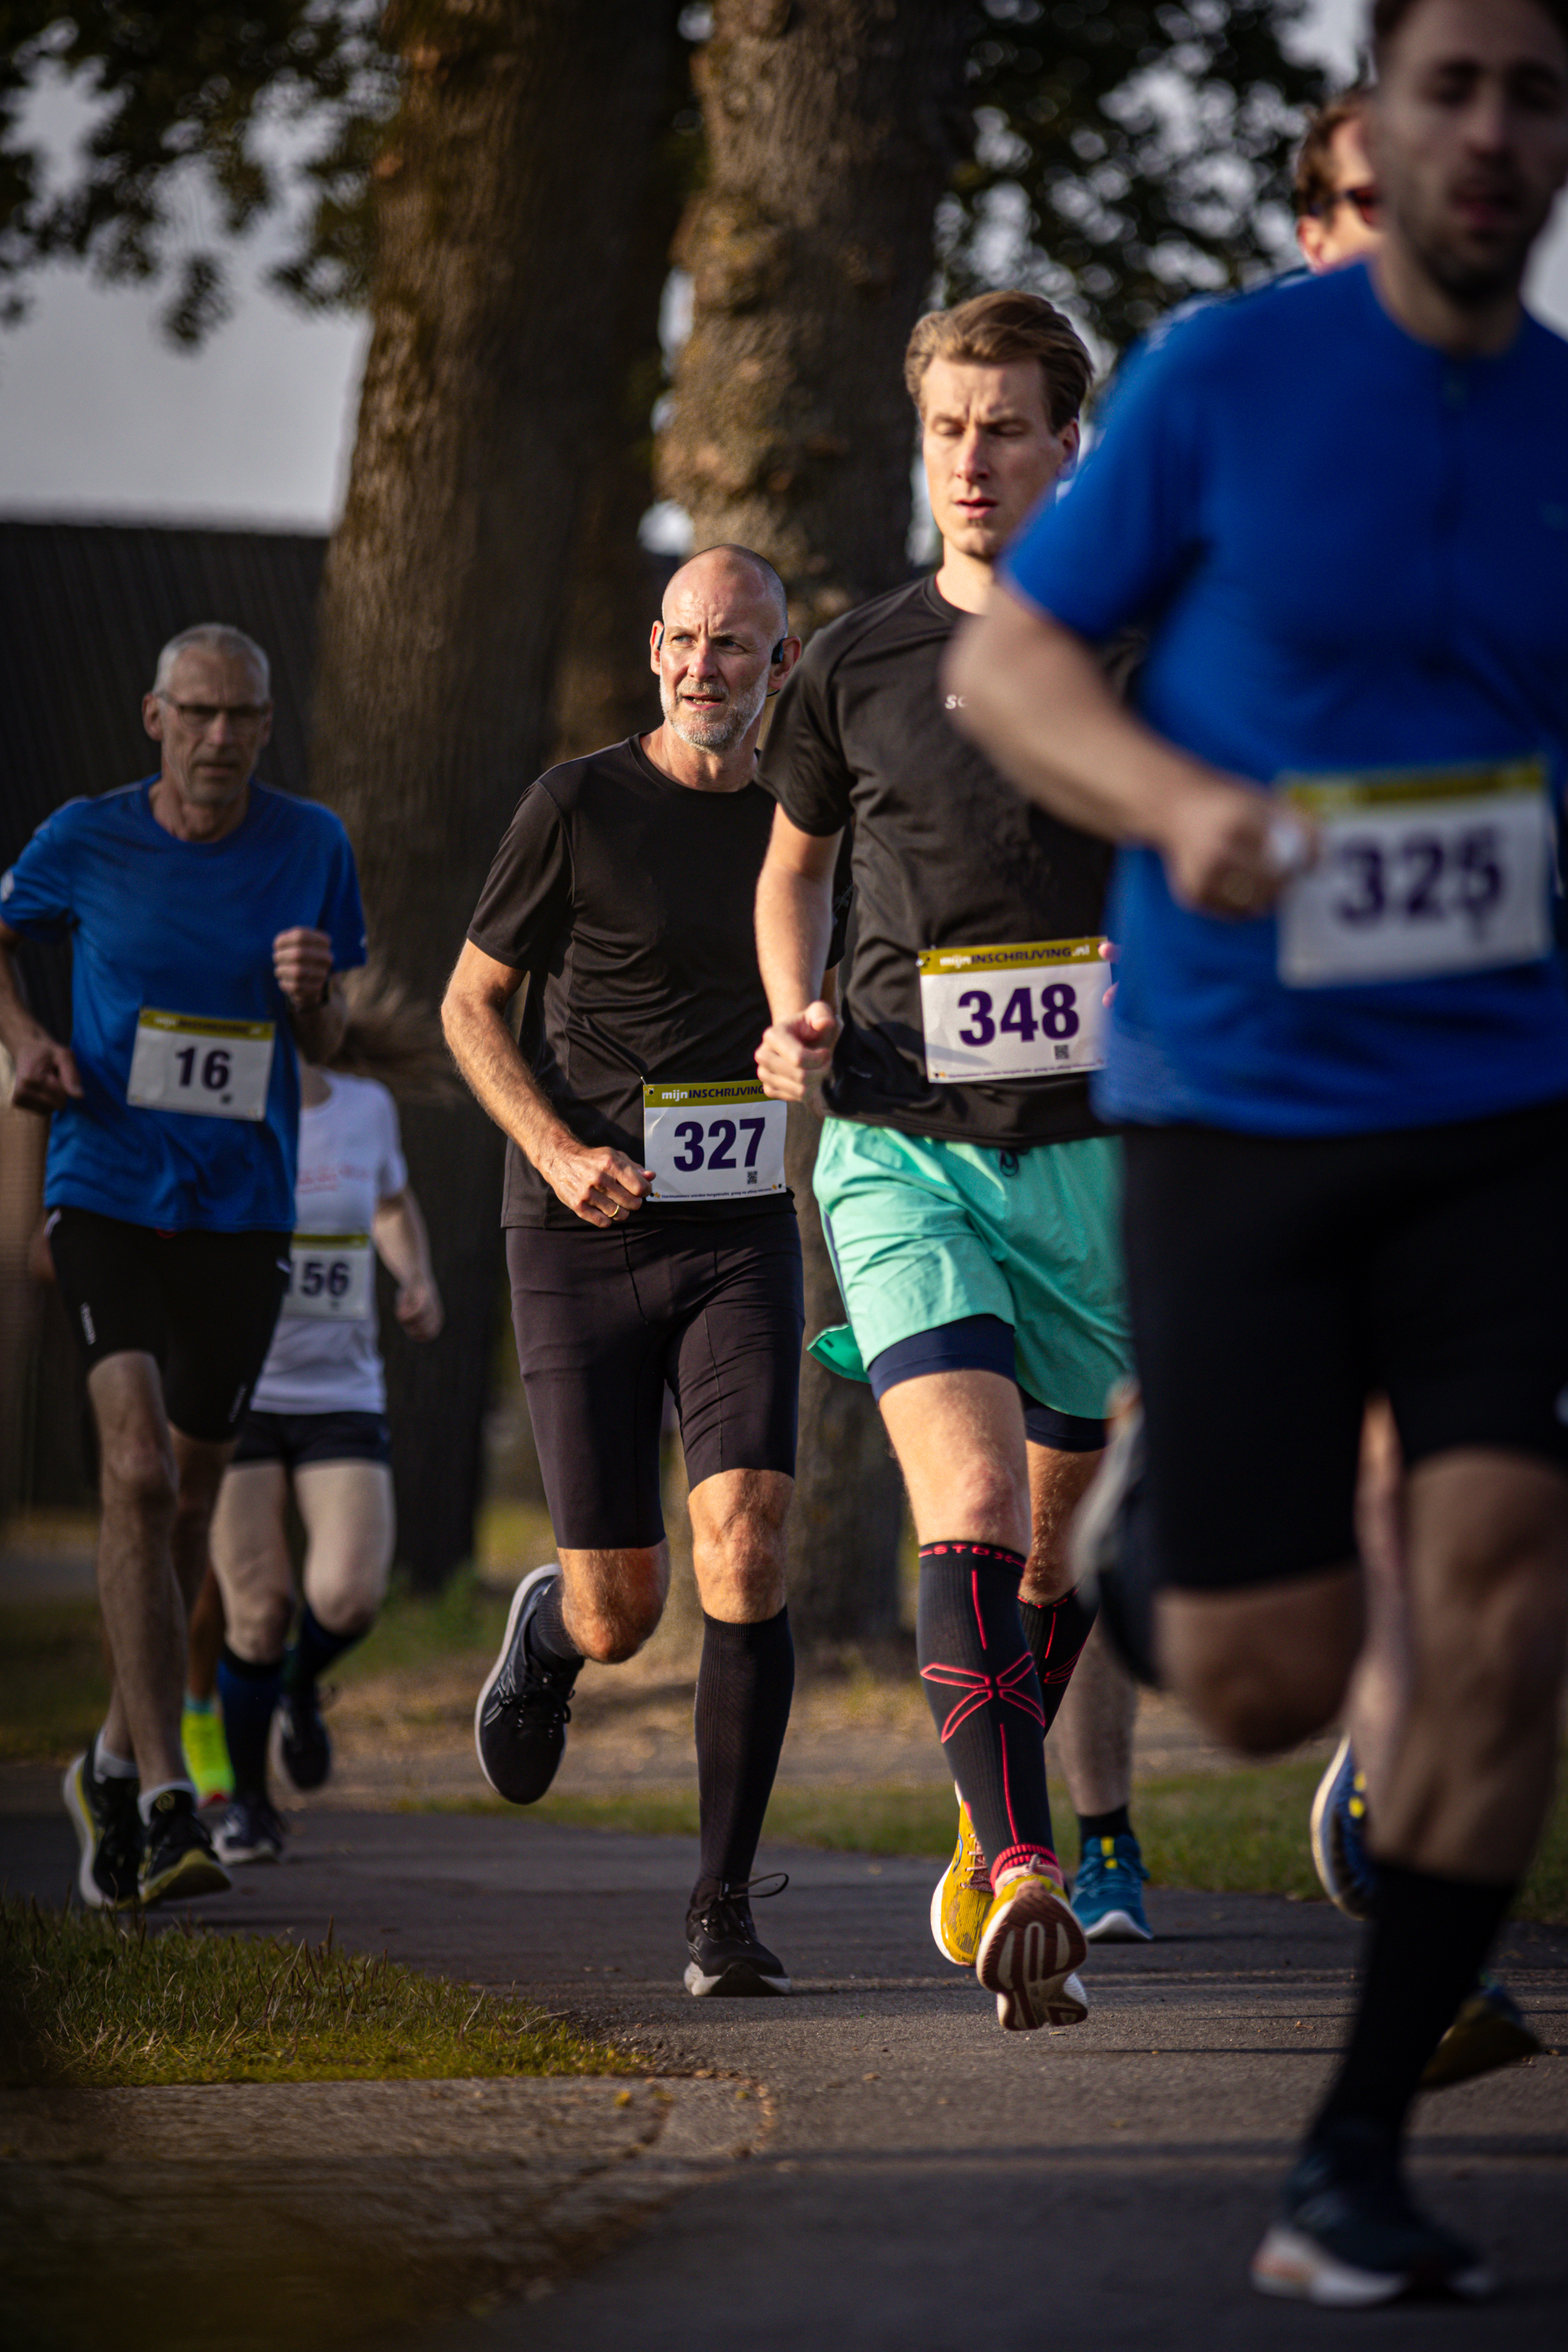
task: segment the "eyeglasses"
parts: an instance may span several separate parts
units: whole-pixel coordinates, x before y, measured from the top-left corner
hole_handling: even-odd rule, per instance
[[[1340,190],[1314,207],[1315,216],[1321,220],[1330,219],[1341,205],[1348,203],[1353,206],[1364,226],[1375,229],[1381,223],[1381,196],[1376,187],[1369,184]]]
[[[269,714],[270,704],[253,704],[228,706],[181,701],[165,695],[160,697],[185,725],[198,732],[209,731],[220,719],[226,718],[241,728],[258,725]]]

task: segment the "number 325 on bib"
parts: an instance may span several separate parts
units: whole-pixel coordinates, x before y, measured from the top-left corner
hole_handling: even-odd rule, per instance
[[[1100,1067],[1103,1001],[1110,978],[1100,957],[1100,937],[1067,940],[929,950],[920,957],[920,982],[927,1075],[935,1084],[1078,1074]]]

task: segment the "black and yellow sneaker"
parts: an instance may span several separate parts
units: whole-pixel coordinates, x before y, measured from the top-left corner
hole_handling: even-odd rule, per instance
[[[166,1788],[153,1801],[140,1875],[139,1895],[142,1906],[226,1891],[233,1885],[228,1873],[214,1853],[207,1824],[198,1817],[194,1791],[187,1787]]]
[[[788,1882],[786,1874],[736,1885],[711,1880],[699,1883],[686,1920],[689,1959],[683,1979],[693,1997],[766,1997],[788,1994],[792,1985],[783,1962],[759,1940],[751,1916],[750,1895],[769,1896],[782,1892]]]
[[[91,1746],[68,1766],[63,1780],[63,1797],[81,1849],[77,1883],[82,1904],[94,1909],[132,1907],[139,1901],[138,1876],[143,1846],[143,1830],[138,1805],[139,1781],[133,1778],[99,1776]]]
[[[1468,1997],[1427,2063],[1419,2085],[1424,2092],[1446,2087],[1521,2062],[1542,2053],[1543,2047],[1504,1986],[1493,1977],[1483,1975],[1474,1991]]]

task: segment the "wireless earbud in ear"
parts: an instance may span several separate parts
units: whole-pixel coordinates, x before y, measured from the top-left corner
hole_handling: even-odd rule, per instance
[[[654,649],[657,654],[661,651],[664,634],[664,627],[663,623],[656,624],[654,645]]]
[[[785,640],[781,638],[775,645],[772,651],[771,657],[771,664],[775,667],[781,664],[784,657]]]

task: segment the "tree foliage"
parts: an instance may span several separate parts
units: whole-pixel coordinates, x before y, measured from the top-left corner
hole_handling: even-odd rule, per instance
[[[291,247],[271,274],[280,289],[313,308],[363,301],[368,281],[369,188],[382,131],[397,100],[397,71],[389,40],[408,0],[249,0],[223,10],[179,0],[79,0],[68,13],[52,0],[0,0],[0,297],[9,321],[22,315],[26,281],[43,263],[68,257],[89,263],[105,282],[155,282],[171,286],[162,321],[174,341],[195,345],[231,309],[232,259],[224,247],[285,207],[293,215]],[[61,187],[49,185],[44,155],[24,139],[26,100],[52,79],[98,100],[96,116]]]
[[[943,291],[950,300],[999,283],[1027,284],[1074,310],[1111,346],[1123,347],[1185,294],[1243,285],[1275,269],[1289,248],[1290,168],[1305,110],[1325,96],[1323,69],[1291,55],[1291,39],[1308,10],[1300,0],[984,0],[968,53],[968,97],[975,111],[976,141],[938,222]]]
[[[399,62],[466,16],[459,0],[249,0],[221,11],[186,0],[82,0],[67,14],[55,0],[0,0],[0,304],[19,317],[30,275],[51,259],[84,260],[105,280],[165,284],[164,329],[176,341],[196,344],[232,307],[232,246],[269,213],[288,215],[288,248],[268,272],[279,291],[311,309],[363,304],[369,285],[373,175],[399,94]],[[971,0],[966,87],[952,97],[973,110],[974,137],[938,219],[942,289],[949,299],[998,282],[1028,282],[1068,304],[1111,345],[1123,345],[1187,291],[1242,284],[1277,265],[1287,240],[1289,163],[1303,109],[1323,95],[1322,70],[1290,55],[1309,0]],[[23,131],[27,96],[51,75],[100,100],[80,156],[56,188]],[[689,98],[673,110],[680,129],[690,131]]]

